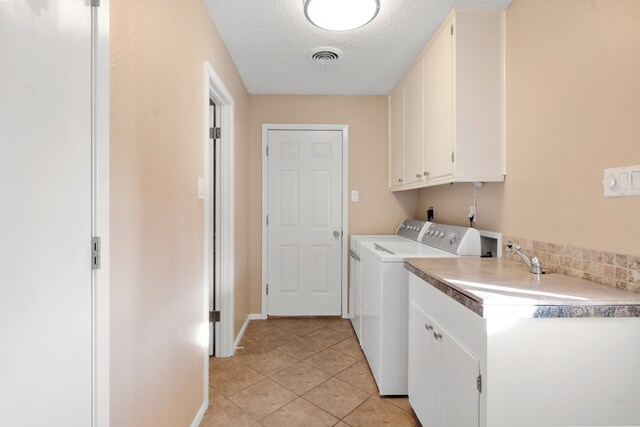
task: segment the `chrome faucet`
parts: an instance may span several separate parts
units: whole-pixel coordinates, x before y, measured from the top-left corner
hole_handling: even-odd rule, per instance
[[[509,251],[517,253],[523,259],[530,269],[531,273],[538,275],[543,274],[542,265],[538,257],[530,255],[521,250],[520,246],[509,241],[508,241],[506,245]]]

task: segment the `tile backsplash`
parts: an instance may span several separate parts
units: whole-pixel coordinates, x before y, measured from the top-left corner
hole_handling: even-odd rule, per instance
[[[581,248],[571,246],[548,243],[527,239],[503,236],[503,258],[524,262],[517,254],[509,252],[506,247],[506,243],[510,241],[520,245],[524,251],[539,258],[545,271],[559,273],[634,292],[640,293],[640,256],[627,255]]]

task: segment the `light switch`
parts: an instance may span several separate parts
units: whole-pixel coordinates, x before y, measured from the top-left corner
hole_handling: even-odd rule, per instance
[[[199,177],[198,180],[198,199],[203,200],[205,199],[205,181],[203,177]]]
[[[619,174],[619,178],[618,178],[620,189],[624,190],[628,188],[629,186],[629,173],[625,172],[620,172]]]
[[[351,195],[351,201],[354,202],[358,202],[359,200],[359,191],[357,190],[352,190]]]
[[[632,166],[613,168],[608,168],[604,170],[603,184],[605,197],[621,197],[640,196],[640,165]]]

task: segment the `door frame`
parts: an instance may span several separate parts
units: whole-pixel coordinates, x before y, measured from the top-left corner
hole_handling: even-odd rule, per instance
[[[92,425],[96,427],[108,427],[110,423],[110,253],[110,183],[109,100],[109,42],[110,0],[102,0],[99,6],[91,6],[92,32],[92,115],[92,177],[92,237],[97,236],[101,237],[101,269],[92,271],[91,285],[92,289]]]
[[[264,320],[268,315],[268,298],[266,292],[268,277],[268,229],[266,225],[266,219],[268,208],[268,159],[267,154],[268,132],[272,130],[340,131],[342,132],[342,233],[341,247],[342,251],[341,261],[341,309],[343,319],[348,317],[347,277],[348,255],[348,141],[348,125],[344,124],[262,124],[262,215],[261,219],[262,239],[262,282],[261,315]]]
[[[220,309],[221,313],[219,325],[214,325],[216,331],[215,357],[229,357],[234,355],[234,268],[235,264],[234,253],[234,132],[234,114],[235,104],[232,96],[209,62],[204,61],[205,77],[203,105],[203,121],[205,183],[205,202],[204,277],[203,284],[204,288],[203,309],[204,322],[203,333],[209,334],[209,272],[214,268],[213,245],[209,238],[213,231],[213,212],[214,206],[212,182],[213,182],[213,147],[210,141],[209,130],[209,108],[210,98],[220,110],[222,134],[220,140],[220,192],[217,196],[216,204],[220,217],[220,228],[216,234],[219,239],[220,254],[219,252],[220,283],[214,287],[216,294],[216,309]],[[208,396],[208,376],[209,370],[208,337],[203,348],[204,360],[205,396]]]

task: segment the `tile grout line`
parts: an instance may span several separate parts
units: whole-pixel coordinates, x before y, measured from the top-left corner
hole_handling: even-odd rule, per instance
[[[255,370],[238,358],[238,362],[244,366],[255,371],[261,375],[263,375],[265,378],[230,395],[228,397],[221,394],[224,399],[244,413],[259,424],[262,425],[260,421],[266,418],[299,398],[303,398],[304,400],[308,402],[315,407],[325,412],[324,410],[296,393],[279,384],[278,382],[273,380],[272,377],[285,370],[289,368],[288,367],[281,370],[275,373],[270,376],[265,375],[260,372]],[[266,381],[268,379],[275,383],[284,388],[295,395],[297,397],[295,399],[278,408],[272,412],[257,420],[233,402],[230,398],[231,397],[256,385]],[[277,351],[289,357],[293,358],[297,360],[296,364],[299,363],[304,363],[304,359],[298,359],[297,357],[289,355],[285,353],[278,349],[279,346],[267,351]],[[323,349],[313,354],[316,354],[329,348],[323,344],[314,342],[315,341],[309,340],[312,342],[323,347]],[[308,335],[321,329],[328,328],[328,326],[325,326],[301,336],[297,336],[298,338],[302,338]],[[276,325],[273,326],[285,332],[292,333],[292,332],[285,330],[287,329],[280,328]],[[319,369],[310,365],[305,363],[306,365],[311,367],[315,369]],[[329,380],[335,377],[330,377],[321,384]],[[327,373],[321,370],[321,372]]]
[[[334,347],[346,342],[355,338],[355,332],[351,329],[350,333],[338,328],[338,326],[349,319],[337,319],[333,321],[300,335],[286,328],[281,327],[275,321],[271,324],[264,324],[266,329],[251,332],[246,335],[249,339],[257,340],[275,330],[294,336],[291,343],[297,340],[304,339],[315,345],[319,346],[320,350],[314,352],[303,358],[287,353],[279,348],[285,346],[288,342],[266,345],[264,351],[259,351],[255,353],[267,353],[274,352],[294,361],[291,365],[267,375],[255,369],[244,360],[236,359],[242,367],[250,369],[263,377],[262,379],[233,393],[227,397],[218,392],[223,398],[259,425],[263,425],[262,421],[301,398],[314,408],[332,416],[338,419],[337,424],[341,422],[347,423],[343,420],[361,407],[379,393],[371,392],[352,383],[337,377],[344,372],[355,367],[359,362],[363,361],[369,370],[368,375],[373,376],[360,347],[360,353],[356,356],[343,350]],[[265,382],[268,380],[294,395],[293,399],[257,420],[233,402],[230,398],[258,384]],[[367,395],[365,399],[348,413],[342,417],[337,417],[304,397],[332,379],[339,381],[359,390]],[[298,364],[302,364],[323,373],[327,378],[302,394],[288,388],[273,378]],[[331,350],[354,360],[354,361],[334,374],[328,373],[309,363],[308,359],[326,350]],[[340,340],[329,345],[315,341],[307,336],[327,329],[334,333],[345,335]],[[380,401],[405,413],[412,415],[412,413],[399,406],[389,402],[380,395]],[[216,390],[210,383],[210,388]],[[246,352],[250,354],[254,352]]]

